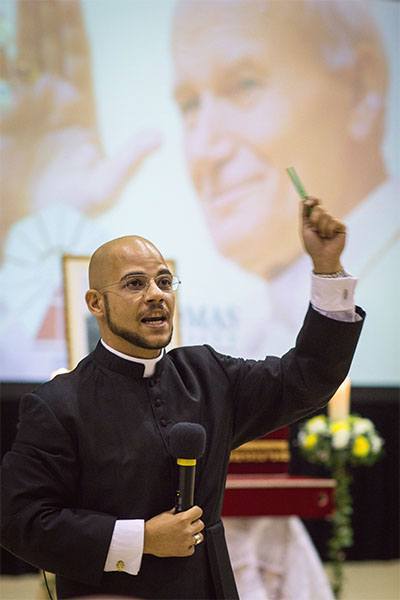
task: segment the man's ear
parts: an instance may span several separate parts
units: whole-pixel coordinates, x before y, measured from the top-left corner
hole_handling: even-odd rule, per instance
[[[85,298],[88,308],[92,315],[98,318],[104,315],[104,305],[102,295],[98,291],[93,289],[89,289],[85,294]]]
[[[356,59],[353,71],[352,81],[353,87],[353,109],[351,113],[349,124],[349,133],[352,139],[356,142],[363,141],[374,133],[381,132],[387,82],[387,66],[381,49],[370,45],[365,45],[360,47],[356,51]]]

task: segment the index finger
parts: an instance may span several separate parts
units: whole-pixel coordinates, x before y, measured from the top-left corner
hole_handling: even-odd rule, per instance
[[[305,223],[310,222],[312,214],[314,209],[320,206],[320,202],[318,199],[311,197],[307,197],[305,200],[300,203],[300,209],[304,224]]]
[[[37,49],[39,54],[40,66],[41,72],[50,73],[55,75],[61,78],[62,72],[62,46],[60,36],[60,13],[57,4],[53,1],[43,0],[35,5],[36,11],[36,18],[40,33],[37,43]]]
[[[17,65],[18,75],[25,80],[36,77],[41,68],[41,63],[39,43],[41,35],[40,23],[37,18],[35,11],[36,7],[33,2],[26,2],[19,0],[17,4],[17,24],[16,28],[17,46]]]
[[[72,80],[79,89],[83,89],[88,93],[92,93],[91,86],[91,72],[90,47],[82,12],[82,8],[79,0],[61,0],[59,7],[61,17],[61,35],[63,50],[63,71],[64,75],[68,80]]]
[[[197,520],[202,516],[203,512],[203,511],[199,506],[195,505],[189,509],[184,513],[191,522],[193,522]]]

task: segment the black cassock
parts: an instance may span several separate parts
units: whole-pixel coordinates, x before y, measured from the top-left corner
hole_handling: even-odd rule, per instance
[[[26,561],[56,574],[59,599],[94,594],[124,595],[142,598],[238,598],[220,519],[227,467],[231,450],[243,443],[314,412],[327,402],[348,372],[363,322],[346,323],[328,319],[310,308],[294,348],[280,358],[268,357],[263,361],[244,360],[222,355],[207,346],[185,347],[172,350],[159,361],[153,378],[143,378],[143,365],[121,359],[100,345],[69,374],[59,376],[22,398],[19,429],[15,443],[3,462],[3,544],[9,550]],[[205,542],[197,546],[193,556],[181,558],[160,558],[144,554],[139,575],[103,571],[116,519],[148,519],[173,507],[176,488],[176,466],[168,451],[168,434],[172,425],[182,420],[203,424],[207,433],[206,453],[197,465],[195,501],[204,510]]]

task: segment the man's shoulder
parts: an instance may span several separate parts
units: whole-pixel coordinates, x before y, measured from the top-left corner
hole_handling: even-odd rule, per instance
[[[202,358],[206,359],[218,353],[213,347],[207,344],[201,344],[203,345],[179,346],[172,349],[167,352],[167,357],[173,360],[181,358],[191,359]]]
[[[197,373],[205,371],[209,374],[214,370],[215,373],[225,371],[227,367],[234,367],[241,364],[243,359],[233,357],[219,352],[214,348],[207,344],[202,345],[188,346],[179,347],[169,351],[167,354],[168,359],[174,364],[178,371],[188,369]]]
[[[86,377],[93,361],[91,354],[86,357],[73,369],[65,373],[59,374],[50,380],[39,385],[25,396],[33,395],[52,406],[59,406],[61,400],[65,403],[73,403],[77,397],[80,386]]]

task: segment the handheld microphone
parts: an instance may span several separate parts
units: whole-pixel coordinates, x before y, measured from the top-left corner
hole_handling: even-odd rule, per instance
[[[182,512],[191,508],[194,504],[194,490],[196,466],[197,459],[201,457],[205,451],[206,439],[206,432],[203,426],[199,424],[186,422],[182,422],[174,425],[170,430],[169,439],[170,453],[177,460],[178,470],[178,485],[176,493],[176,499],[175,508],[176,512]]]

